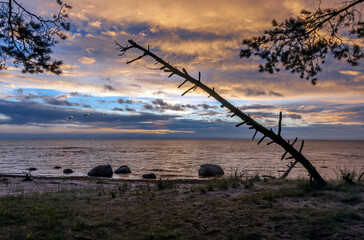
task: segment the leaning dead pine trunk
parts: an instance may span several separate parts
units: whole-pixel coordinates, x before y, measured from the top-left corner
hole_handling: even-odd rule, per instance
[[[199,88],[206,92],[210,98],[210,96],[214,98],[219,102],[220,102],[222,107],[226,107],[232,113],[232,117],[237,116],[243,121],[235,126],[238,127],[245,124],[255,131],[253,139],[259,131],[263,136],[258,142],[259,145],[266,137],[272,140],[268,144],[276,143],[282,147],[285,151],[282,156],[281,160],[285,159],[287,154],[289,154],[288,159],[294,159],[303,165],[303,166],[318,185],[326,185],[325,181],[310,162],[310,161],[305,158],[301,152],[303,147],[303,140],[299,150],[296,150],[294,146],[297,140],[297,137],[291,144],[289,140],[286,141],[281,135],[281,131],[282,113],[280,113],[278,127],[278,131],[277,135],[272,129],[267,129],[249,116],[241,111],[217,93],[214,88],[210,88],[201,82],[201,75],[199,72],[199,78],[196,79],[189,75],[187,71],[182,67],[182,71],[157,56],[149,50],[149,46],[147,49],[139,45],[132,40],[128,40],[130,45],[124,46],[116,43],[121,52],[120,56],[124,56],[125,52],[131,49],[136,49],[142,52],[142,55],[132,60],[125,62],[128,64],[141,59],[144,57],[148,56],[154,59],[156,63],[162,65],[158,69],[171,74],[168,76],[177,75],[185,80],[178,86],[180,87],[187,82],[193,83],[193,86],[183,93],[182,96],[192,90]]]

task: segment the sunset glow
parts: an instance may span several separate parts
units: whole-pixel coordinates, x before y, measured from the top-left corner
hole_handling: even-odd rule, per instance
[[[283,112],[283,135],[288,138],[298,137],[309,139],[364,139],[364,72],[362,64],[356,67],[328,58],[316,87],[285,70],[273,75],[258,72],[259,59],[240,59],[239,54],[242,39],[260,34],[269,27],[272,19],[280,21],[297,14],[304,8],[314,8],[318,1],[291,0],[223,1],[174,1],[68,0],[73,7],[70,11],[71,30],[68,38],[55,46],[53,58],[64,62],[61,75],[45,74],[22,74],[21,70],[9,64],[6,70],[0,70],[0,138],[31,138],[35,137],[64,138],[233,138],[243,139],[250,138],[253,133],[245,127],[235,128],[238,118],[233,118],[214,100],[198,89],[182,97],[182,93],[191,86],[177,87],[183,80],[174,76],[170,78],[164,72],[150,69],[156,67],[151,59],[147,58],[127,65],[126,61],[138,56],[139,52],[131,51],[120,57],[115,42],[125,45],[128,39],[132,39],[142,46],[150,46],[150,50],[175,66],[184,67],[192,76],[197,77],[199,70],[202,75],[201,80],[221,95],[265,126],[276,129],[279,111]],[[33,12],[48,17],[58,10],[54,0],[29,0],[23,4]],[[336,1],[322,1],[329,5]],[[73,116],[75,120],[69,120],[68,116]]]

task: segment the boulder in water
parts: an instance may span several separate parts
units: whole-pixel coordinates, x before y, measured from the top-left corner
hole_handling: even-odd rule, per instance
[[[130,168],[126,165],[123,165],[121,166],[113,172],[116,174],[124,174],[131,173],[131,172]]]
[[[32,168],[29,168],[26,170],[31,171],[36,171],[38,169],[34,167],[30,167]]]
[[[150,173],[142,175],[143,178],[146,179],[156,179],[156,175],[153,173]]]
[[[100,165],[94,168],[88,172],[88,176],[99,177],[112,177],[113,173],[111,165],[107,164],[108,165]]]
[[[55,166],[54,169],[61,169],[63,167],[59,166]]]
[[[200,177],[211,177],[220,176],[224,175],[224,171],[223,170],[220,166],[213,164],[205,164],[201,165],[199,170],[198,173]]]
[[[67,168],[63,170],[63,173],[66,174],[70,174],[74,172],[72,169]]]

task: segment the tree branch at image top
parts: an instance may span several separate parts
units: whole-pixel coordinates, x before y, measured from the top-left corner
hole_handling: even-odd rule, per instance
[[[58,42],[54,37],[65,40],[68,36],[64,33],[70,29],[68,10],[73,7],[59,0],[55,1],[59,6],[59,11],[50,18],[44,18],[31,12],[16,0],[0,1],[0,70],[6,69],[7,62],[10,61],[17,67],[21,68],[23,73],[37,73],[50,72],[58,75],[62,73],[61,66],[63,62],[59,60],[52,60],[50,55],[54,46]]]
[[[282,22],[272,21],[272,29],[265,31],[263,35],[245,39],[241,42],[244,46],[239,53],[242,58],[248,58],[252,56],[257,56],[264,60],[265,64],[260,64],[258,71],[272,73],[279,72],[281,67],[294,73],[298,73],[300,77],[311,81],[312,84],[316,84],[317,80],[316,75],[322,71],[322,65],[324,64],[330,52],[336,60],[343,60],[353,66],[357,66],[359,62],[364,56],[362,50],[357,40],[364,37],[364,23],[361,18],[361,11],[363,7],[364,0],[347,0],[341,2],[340,7],[322,9],[319,7],[314,10],[302,10],[300,15],[296,17],[292,17]]]

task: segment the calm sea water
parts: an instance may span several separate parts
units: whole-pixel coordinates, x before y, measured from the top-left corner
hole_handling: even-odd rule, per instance
[[[69,176],[86,176],[88,171],[97,165],[110,164],[114,170],[123,165],[128,165],[133,173],[125,175],[114,175],[114,178],[140,179],[142,174],[154,172],[158,178],[181,179],[197,179],[199,166],[206,163],[219,164],[224,170],[226,175],[236,172],[248,175],[263,175],[280,176],[287,167],[288,160],[279,161],[284,150],[273,144],[268,146],[264,144],[257,145],[257,141],[243,140],[0,140],[0,174],[22,174],[27,168],[34,167],[38,169],[31,174],[37,176],[63,176],[63,168],[70,168],[76,171]],[[326,178],[336,178],[340,170],[355,170],[359,172],[364,171],[364,141],[307,141],[302,153],[308,158],[320,173]],[[291,172],[290,177],[307,177],[307,172],[298,164]],[[55,166],[61,166],[62,169],[54,169]]]

